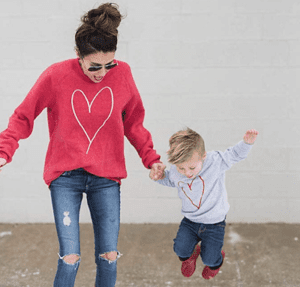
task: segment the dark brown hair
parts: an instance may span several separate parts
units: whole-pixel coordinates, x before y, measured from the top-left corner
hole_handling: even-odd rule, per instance
[[[81,58],[94,53],[101,52],[107,53],[108,52],[115,52],[117,48],[117,41],[118,31],[117,29],[123,17],[118,10],[119,6],[113,3],[106,3],[101,5],[97,8],[91,10],[84,15],[81,19],[82,24],[77,30],[75,36],[76,50]]]

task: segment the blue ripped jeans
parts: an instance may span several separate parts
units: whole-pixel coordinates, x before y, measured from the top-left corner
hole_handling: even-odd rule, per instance
[[[87,193],[86,194],[94,229],[95,253],[97,269],[95,287],[111,287],[115,286],[117,271],[117,265],[116,261],[109,261],[100,256],[112,251],[117,251],[117,247],[120,223],[120,186],[117,182],[90,174],[83,169],[76,169],[78,170],[67,171],[51,183],[50,187],[53,209],[60,249],[57,271],[53,287],[74,287],[75,279],[80,264],[80,260],[73,264],[68,264],[63,260],[65,256],[74,254],[80,256],[79,216],[83,193]],[[117,256],[120,257],[119,251]]]
[[[224,239],[226,222],[225,220],[221,222],[215,224],[211,224],[195,223],[184,217],[181,223],[176,237],[174,240],[174,251],[180,259],[184,260],[189,258],[192,254],[195,248],[195,246],[201,240],[201,251],[200,255],[204,264],[215,269],[221,265],[222,265],[223,259],[221,252],[224,243]]]

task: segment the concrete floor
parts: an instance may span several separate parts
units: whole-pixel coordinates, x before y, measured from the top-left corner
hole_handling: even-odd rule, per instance
[[[229,287],[234,286],[243,287],[300,286],[300,225],[292,224],[227,224],[224,249],[226,253],[225,262],[220,272],[215,278],[208,281],[202,278],[201,274],[204,267],[199,257],[196,271],[190,279],[182,276],[180,270],[181,264],[172,250],[173,240],[177,232],[178,224],[139,224],[131,225],[122,223],[119,240],[119,249],[124,255],[118,260],[118,277],[116,286],[121,287],[135,286],[140,287],[154,287],[215,286]],[[36,224],[22,225],[0,224],[0,287],[16,286],[21,287],[48,287],[52,286],[56,270],[58,246],[55,227],[53,224]],[[75,287],[93,287],[95,274],[93,233],[91,224],[81,224],[81,245],[82,259],[76,281]]]

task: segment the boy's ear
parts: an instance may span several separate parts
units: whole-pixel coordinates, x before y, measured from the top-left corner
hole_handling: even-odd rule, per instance
[[[207,152],[206,151],[203,157],[203,160],[205,160],[207,156]]]

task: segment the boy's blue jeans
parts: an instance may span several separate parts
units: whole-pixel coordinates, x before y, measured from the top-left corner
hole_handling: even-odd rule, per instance
[[[83,169],[76,169],[78,170],[67,171],[51,183],[50,187],[54,214],[60,249],[57,272],[54,283],[54,287],[73,287],[80,262],[80,260],[74,264],[68,264],[63,260],[65,256],[74,254],[80,256],[79,216],[83,193],[86,193],[94,230],[95,254],[97,268],[96,281],[96,287],[103,286],[110,287],[115,285],[117,273],[117,265],[116,261],[110,261],[100,256],[113,251],[117,251],[117,246],[120,223],[120,186],[117,182],[90,174]],[[121,255],[118,251],[118,257]]]
[[[225,228],[226,224],[225,220],[221,222],[214,224],[209,224],[197,223],[193,222],[186,218],[182,219],[176,238],[174,240],[174,250],[177,255],[182,261],[188,259],[192,254],[195,248],[195,245],[201,240],[201,251],[200,255],[204,264],[210,267],[214,268],[222,265],[223,259],[221,252],[224,242]]]

